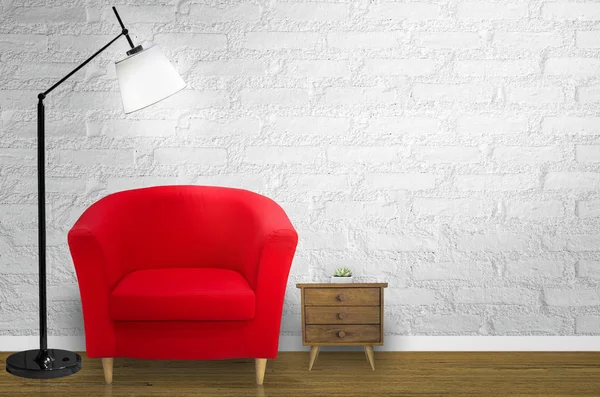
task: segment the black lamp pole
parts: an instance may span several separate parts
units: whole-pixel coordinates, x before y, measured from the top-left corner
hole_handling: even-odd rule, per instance
[[[45,107],[43,101],[48,94],[82,68],[122,36],[125,36],[131,48],[126,55],[131,55],[142,50],[141,46],[134,45],[115,7],[113,10],[122,29],[121,33],[46,91],[38,95],[37,115],[38,119],[37,128],[37,168],[38,190],[38,234],[39,256],[39,306],[40,348],[16,353],[9,356],[6,361],[6,370],[14,375],[26,378],[36,378],[41,379],[56,378],[71,375],[81,370],[81,358],[79,354],[69,351],[57,349],[48,349],[47,344],[46,255],[45,183]]]

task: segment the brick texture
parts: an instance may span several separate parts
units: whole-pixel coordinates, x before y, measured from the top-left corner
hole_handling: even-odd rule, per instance
[[[80,335],[83,329],[75,277],[66,242],[66,232],[86,207],[108,194],[125,189],[163,184],[202,184],[247,188],[273,198],[285,208],[301,237],[287,292],[282,333],[299,335],[297,282],[326,281],[335,266],[350,266],[359,281],[388,281],[386,331],[392,334],[459,335],[600,335],[600,114],[600,2],[587,0],[259,1],[183,1],[121,0],[117,6],[136,42],[159,44],[189,85],[185,90],[156,105],[126,116],[122,111],[113,62],[125,57],[127,42],[121,39],[47,99],[49,289],[60,302],[50,320],[51,335]],[[4,0],[0,6],[0,335],[21,335],[36,327],[36,290],[31,281],[36,272],[35,96],[115,36],[119,28],[105,1]]]

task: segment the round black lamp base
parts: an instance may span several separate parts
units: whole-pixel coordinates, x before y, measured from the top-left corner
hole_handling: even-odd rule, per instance
[[[55,349],[48,349],[42,350],[36,349],[15,353],[9,356],[6,361],[6,368],[7,372],[20,377],[26,378],[47,379],[65,377],[73,374],[79,371],[82,366],[81,358],[79,354],[70,351]]]

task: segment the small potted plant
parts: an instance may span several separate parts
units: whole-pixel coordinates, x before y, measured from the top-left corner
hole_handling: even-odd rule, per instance
[[[334,273],[334,274],[331,278],[331,283],[352,283],[353,281],[352,273],[350,269],[346,268],[337,268]]]

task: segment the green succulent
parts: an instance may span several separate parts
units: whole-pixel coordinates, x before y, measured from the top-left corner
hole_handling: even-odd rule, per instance
[[[335,271],[333,276],[336,277],[352,277],[352,272],[350,269],[346,268],[337,268]]]

